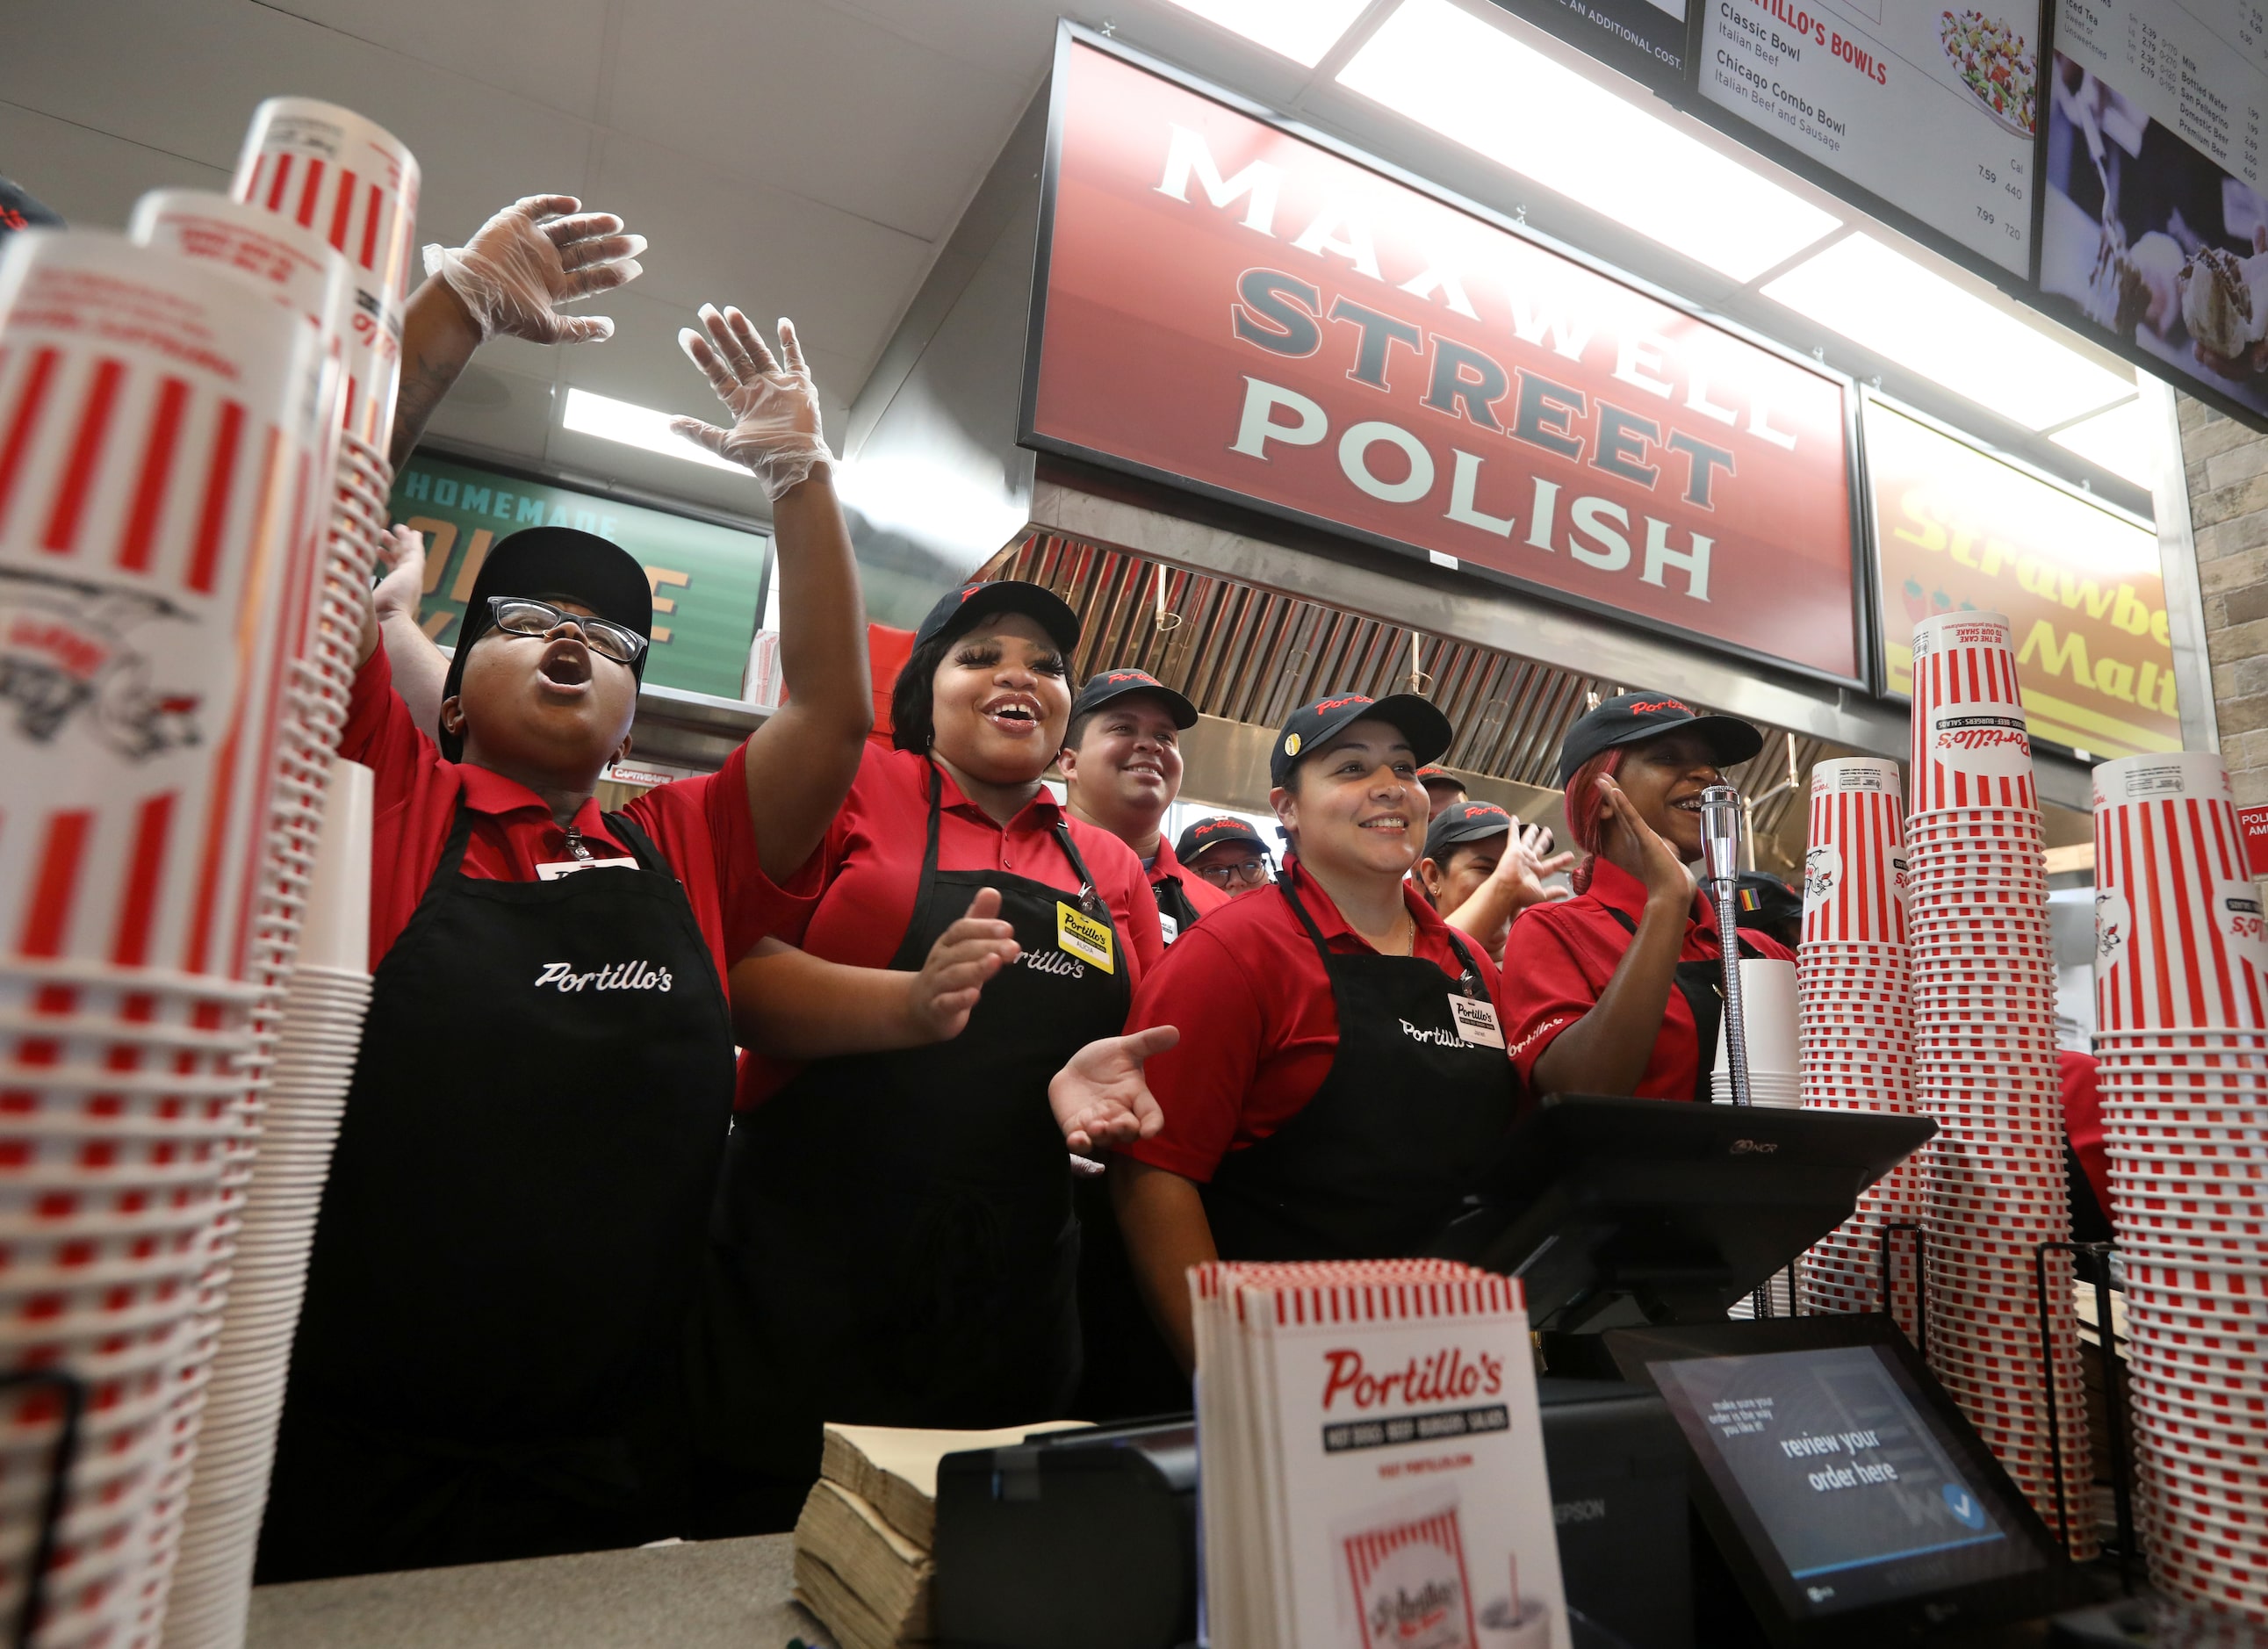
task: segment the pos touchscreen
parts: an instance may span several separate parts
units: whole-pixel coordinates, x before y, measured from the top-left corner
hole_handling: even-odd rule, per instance
[[[1626,1378],[1659,1389],[1701,1467],[1694,1485],[1702,1516],[1767,1634],[1778,1644],[1844,1643],[2003,1622],[2047,1613],[2073,1601],[2072,1572],[2054,1537],[1896,1328],[1881,1316],[1815,1316],[1796,1320],[1609,1332],[1607,1344]]]

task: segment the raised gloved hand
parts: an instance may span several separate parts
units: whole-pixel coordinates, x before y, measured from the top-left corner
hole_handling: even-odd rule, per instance
[[[494,215],[463,247],[426,247],[423,258],[428,275],[438,275],[455,291],[481,328],[483,342],[502,333],[541,344],[603,341],[612,336],[615,323],[608,317],[561,315],[559,306],[622,286],[643,272],[637,257],[649,245],[644,236],[622,233],[623,222],[611,214],[582,212],[577,197],[556,195],[526,196]]]
[[[779,353],[777,358],[743,313],[731,306],[720,313],[713,305],[703,305],[697,314],[708,335],[688,328],[679,333],[680,344],[705,377],[735,421],[728,431],[688,416],[672,419],[672,431],[754,473],[774,501],[833,460],[821,435],[820,399],[791,320],[778,321]]]

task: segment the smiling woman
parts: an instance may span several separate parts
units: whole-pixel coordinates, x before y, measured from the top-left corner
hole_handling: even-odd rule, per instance
[[[1052,1108],[1049,1078],[1088,1044],[1117,1039],[1133,990],[1162,953],[1158,912],[1138,859],[1121,840],[1064,812],[1041,782],[1061,745],[1071,703],[1065,674],[1079,627],[1066,604],[1037,584],[999,580],[951,590],[924,620],[892,696],[895,749],[872,746],[825,844],[820,890],[798,946],[770,941],[733,969],[736,1028],[752,1056],[718,1204],[710,1290],[692,1372],[707,1469],[703,1534],[755,1532],[791,1524],[819,1467],[822,1421],[980,1429],[1066,1414],[1080,1360],[1075,1289],[1079,1248],[1067,1151],[1097,1150],[1141,1127],[1123,1104]]]

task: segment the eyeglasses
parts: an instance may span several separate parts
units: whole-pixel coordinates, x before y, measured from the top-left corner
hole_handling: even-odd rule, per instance
[[[1195,867],[1196,873],[1213,884],[1225,889],[1241,887],[1260,887],[1269,880],[1270,863],[1265,858],[1255,857],[1242,859],[1213,860]]]
[[[648,647],[648,640],[628,628],[608,620],[570,613],[550,603],[533,599],[492,596],[488,600],[495,626],[511,634],[541,637],[564,624],[575,627],[592,651],[624,664],[633,664]]]

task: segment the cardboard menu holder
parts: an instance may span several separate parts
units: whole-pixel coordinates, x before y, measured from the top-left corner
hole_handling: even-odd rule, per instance
[[[1215,1264],[1192,1268],[1206,1623],[1211,1643],[1230,1649],[1568,1649],[1569,1640],[1524,1299],[1518,1280],[1445,1262],[1410,1261],[1309,1264]]]

